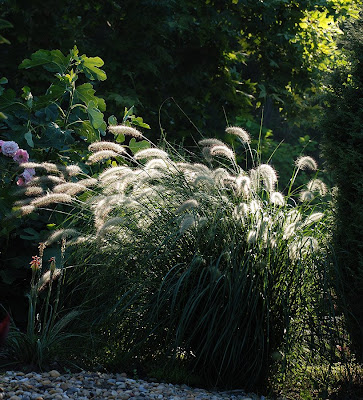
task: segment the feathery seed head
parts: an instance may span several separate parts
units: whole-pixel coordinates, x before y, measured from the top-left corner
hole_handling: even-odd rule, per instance
[[[86,186],[83,185],[78,183],[66,182],[68,183],[62,183],[54,187],[53,190],[54,193],[65,193],[71,195],[75,195],[86,190]]]
[[[259,213],[262,209],[261,201],[253,199],[255,200],[251,200],[249,204],[249,208],[250,212],[252,215],[257,215],[255,214]]]
[[[30,204],[31,205],[36,207],[40,207],[49,205],[55,203],[71,203],[73,199],[70,195],[63,193],[52,193],[39,198],[34,199]]]
[[[308,156],[301,156],[295,161],[295,165],[296,165],[298,169],[305,170],[309,170],[316,171],[318,167],[317,163],[316,162],[312,157]]]
[[[80,234],[77,230],[73,229],[60,229],[51,234],[48,238],[46,242],[46,246],[48,246],[53,243],[59,240],[61,240],[69,238],[75,238],[80,236]]]
[[[313,213],[306,218],[304,222],[304,226],[310,225],[316,222],[317,222],[323,218],[325,214],[321,212],[316,212],[314,213]]]
[[[207,138],[199,141],[198,144],[201,146],[205,146],[209,147],[214,146],[225,146],[225,143],[217,139],[213,138]]]
[[[186,210],[196,208],[199,206],[198,202],[194,199],[189,199],[182,203],[180,207],[176,210],[176,213],[179,214],[185,211]]]
[[[114,152],[119,154],[123,154],[127,153],[124,147],[116,143],[107,141],[101,141],[99,142],[95,142],[90,145],[89,144],[88,150],[92,152],[96,152],[105,150],[109,150],[114,151]]]
[[[324,196],[327,194],[328,190],[327,186],[324,182],[319,179],[312,179],[312,180],[308,182],[307,187],[309,191],[314,192],[320,192],[318,193],[322,196]]]
[[[285,200],[283,194],[279,192],[272,192],[270,196],[270,202],[275,205],[278,206],[284,206],[285,204]]]
[[[243,143],[245,143],[249,144],[251,140],[249,135],[248,132],[243,129],[239,127],[231,126],[233,127],[227,127],[225,131],[226,131],[226,133],[234,135],[240,138]]]
[[[233,161],[235,161],[235,155],[233,151],[228,146],[224,145],[215,145],[210,148],[210,152],[211,156],[222,156],[227,158]]]
[[[36,208],[35,206],[31,205],[25,205],[20,208],[20,211],[21,215],[28,215],[32,213]]]
[[[43,188],[42,188],[38,186],[27,186],[24,192],[25,195],[30,196],[38,196],[43,194],[44,192]]]
[[[312,201],[315,197],[313,193],[311,191],[307,190],[305,191],[301,191],[299,197],[300,202],[307,202]]]
[[[251,245],[256,243],[257,241],[257,231],[255,230],[251,230],[248,232],[247,239],[247,243]]]
[[[124,125],[117,125],[111,126],[111,124],[108,128],[109,131],[115,135],[122,134],[126,136],[131,136],[137,138],[142,138],[144,137],[141,132],[136,129],[135,128]]]
[[[180,225],[180,234],[184,234],[187,230],[196,225],[196,220],[193,214],[186,214],[183,219]]]
[[[141,150],[134,154],[134,158],[137,160],[139,160],[147,158],[155,158],[166,159],[168,158],[168,154],[164,151],[160,149],[156,148],[151,148],[147,149]]]
[[[115,158],[121,155],[111,150],[100,150],[91,155],[86,163],[88,165],[103,161],[110,158]]]
[[[76,176],[82,173],[82,169],[77,165],[69,165],[67,166],[66,166],[65,170],[69,177],[70,176]]]
[[[257,190],[259,189],[259,183],[262,178],[266,190],[269,192],[274,191],[274,188],[277,181],[277,176],[276,172],[270,165],[266,164],[261,164],[255,169],[250,171],[251,179],[251,180],[256,191]]]
[[[238,194],[242,194],[246,197],[248,197],[250,194],[251,185],[251,181],[249,177],[243,174],[239,174],[236,179],[237,188],[237,192]]]
[[[103,225],[99,227],[97,234],[98,236],[102,236],[107,232],[105,231],[110,231],[110,230],[118,227],[124,223],[125,222],[125,218],[123,217],[115,217],[106,221]]]
[[[97,185],[98,181],[97,179],[93,178],[84,178],[86,179],[79,180],[78,183],[86,187],[91,187]]]

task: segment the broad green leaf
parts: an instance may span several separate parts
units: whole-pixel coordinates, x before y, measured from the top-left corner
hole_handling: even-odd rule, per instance
[[[8,83],[8,79],[6,77],[2,77],[0,80],[0,85],[2,85]]]
[[[32,68],[38,66],[42,66],[47,70],[51,72],[57,72],[61,74],[65,73],[67,69],[69,64],[70,58],[69,56],[65,57],[60,50],[54,50],[50,51],[41,49],[31,55],[31,59],[26,59],[20,64],[19,69],[27,69]]]
[[[98,109],[101,111],[105,111],[106,109],[106,104],[104,100],[104,99],[95,96],[95,91],[91,83],[85,83],[85,84],[78,86],[75,91],[74,96],[74,101],[77,102],[82,102],[86,105],[88,106],[89,102],[92,101],[96,104]]]
[[[132,138],[129,143],[129,147],[132,152],[132,153],[136,153],[137,151],[145,149],[150,148],[150,144],[148,141],[144,140],[137,142],[135,138]]]
[[[106,73],[98,67],[100,67],[104,65],[104,63],[102,59],[98,57],[88,57],[82,54],[81,59],[81,68],[80,68],[90,80],[96,80],[103,81],[107,79]]]
[[[95,129],[99,129],[104,124],[103,113],[97,108],[95,102],[91,100],[88,104],[87,111],[92,125]]]
[[[87,120],[88,121],[83,121],[79,123],[75,129],[75,132],[80,136],[84,138],[89,143],[91,143],[95,141],[100,141],[100,133],[92,126],[91,122]]]
[[[32,135],[31,131],[29,131],[24,134],[25,141],[26,140],[28,145],[32,148],[34,147],[34,144]]]
[[[0,97],[0,110],[4,110],[12,106],[17,103],[15,91],[11,89],[7,89]]]

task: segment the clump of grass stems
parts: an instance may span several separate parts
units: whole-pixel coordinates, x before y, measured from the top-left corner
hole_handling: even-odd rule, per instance
[[[39,248],[39,256],[34,256],[30,264],[32,273],[31,275],[30,290],[27,295],[28,301],[28,314],[27,325],[25,331],[19,329],[12,325],[2,353],[5,365],[18,365],[41,369],[46,368],[54,360],[54,356],[66,351],[65,345],[67,341],[75,336],[75,335],[66,331],[70,324],[80,315],[80,311],[75,309],[65,312],[61,307],[61,290],[65,274],[64,259],[66,244],[65,236],[63,236],[61,248],[61,253],[57,266],[56,257],[52,257],[49,261],[49,268],[46,268],[43,263],[45,243],[40,243]]]
[[[38,196],[19,206],[19,212],[29,212],[57,204],[62,194],[69,210],[63,227],[77,233],[66,242],[71,248],[71,260],[75,267],[68,282],[72,290],[73,302],[84,301],[92,311],[95,330],[109,344],[102,347],[107,354],[117,360],[117,353],[132,354],[140,360],[166,359],[172,362],[182,361],[213,385],[256,387],[265,383],[275,359],[286,366],[288,353],[308,328],[304,323],[301,331],[297,330],[297,321],[306,321],[313,311],[315,299],[322,294],[317,277],[325,273],[328,241],[325,206],[320,195],[327,195],[327,188],[317,177],[315,161],[307,157],[297,161],[287,193],[278,192],[278,174],[270,165],[254,160],[252,169],[246,172],[237,164],[234,150],[219,140],[203,139],[199,144],[204,160],[194,155],[180,156],[165,142],[162,148],[145,149],[133,155],[118,149],[117,157],[109,151],[115,147],[107,143],[107,152],[98,161],[107,167],[97,176],[74,175],[70,177],[60,174],[62,183],[48,179],[47,193],[39,192]],[[312,180],[305,188],[295,188],[294,183],[299,170],[311,168]],[[228,134],[236,134],[244,144],[247,156],[252,156],[248,134],[239,128],[227,129]],[[102,143],[89,147],[96,154],[103,149]],[[303,191],[309,192],[312,196],[302,196]],[[97,162],[97,157],[91,156],[92,163]]]

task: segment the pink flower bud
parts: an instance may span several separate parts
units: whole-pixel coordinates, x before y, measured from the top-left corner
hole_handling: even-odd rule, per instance
[[[29,155],[27,151],[22,149],[18,149],[20,150],[17,150],[13,157],[13,160],[19,163],[19,164],[30,161],[29,160]]]

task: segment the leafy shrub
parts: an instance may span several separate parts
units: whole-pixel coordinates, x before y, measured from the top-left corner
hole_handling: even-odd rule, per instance
[[[343,285],[337,288],[340,300],[340,306],[345,309],[350,332],[353,342],[354,350],[359,361],[363,361],[363,290],[363,248],[362,239],[363,214],[361,203],[363,193],[362,180],[363,135],[362,124],[363,120],[362,39],[363,35],[362,18],[353,24],[346,24],[341,44],[347,50],[347,63],[336,70],[329,80],[329,92],[325,98],[328,106],[322,119],[321,126],[324,136],[323,146],[327,165],[332,174],[337,187],[335,247]]]
[[[6,306],[11,308],[14,316],[20,320],[24,313],[21,308],[25,286],[27,271],[24,267],[39,242],[48,234],[51,229],[63,220],[59,214],[50,219],[40,215],[33,214],[28,218],[9,218],[13,204],[16,199],[16,188],[29,180],[32,168],[25,170],[16,168],[16,164],[30,160],[35,161],[55,162],[64,166],[71,162],[77,162],[82,169],[88,172],[88,168],[82,160],[87,153],[87,146],[94,141],[98,141],[105,134],[106,126],[103,113],[106,109],[106,103],[102,98],[95,96],[94,83],[106,80],[106,74],[101,68],[104,62],[98,57],[89,57],[80,54],[75,46],[66,56],[60,50],[38,50],[20,64],[19,69],[26,70],[42,67],[45,72],[43,76],[47,88],[44,93],[35,93],[27,86],[23,87],[20,96],[12,89],[4,90],[8,82],[6,78],[0,79],[0,143],[10,148],[0,156],[0,219],[4,222],[1,227],[0,236],[1,253],[0,258],[0,291]],[[148,127],[140,117],[136,117],[131,110],[126,110],[122,122]],[[18,151],[23,154],[22,160],[16,156],[12,157],[11,151],[15,146],[23,147]],[[110,116],[110,123],[117,123],[116,117]],[[141,144],[132,142],[135,149],[146,144]],[[37,91],[45,83],[38,81]],[[118,136],[117,141],[121,142],[125,139]]]
[[[317,170],[316,162],[309,156],[297,160],[290,187],[286,196],[277,190],[277,175],[273,168],[256,160],[252,169],[245,171],[237,165],[235,153],[220,140],[204,139],[198,143],[205,158],[204,164],[192,154],[180,155],[165,142],[165,150],[155,147],[140,150],[131,156],[124,146],[108,141],[95,142],[89,146],[92,155],[87,159],[90,165],[113,159],[112,166],[100,173],[97,179],[87,176],[76,165],[65,167],[72,172],[72,179],[60,182],[55,178],[63,174],[62,168],[52,169],[45,163],[31,164],[39,174],[44,173],[48,181],[54,180],[46,192],[34,181],[24,190],[31,198],[18,209],[21,214],[30,214],[34,211],[60,204],[68,205],[67,219],[63,230],[54,232],[47,241],[47,246],[67,237],[74,273],[69,282],[72,301],[87,304],[92,314],[96,333],[107,343],[98,354],[100,360],[116,363],[120,354],[132,355],[142,361],[162,358],[187,363],[192,370],[197,370],[212,384],[243,384],[252,386],[265,381],[272,356],[284,346],[288,349],[293,321],[304,315],[310,294],[314,292],[314,277],[323,262],[326,243],[324,222],[325,216],[319,199],[327,193],[326,185],[314,175],[304,191],[297,191],[293,184],[300,170]],[[241,128],[226,128],[229,134],[236,135],[244,145],[247,157],[251,152],[249,135]],[[109,126],[109,132],[143,138],[142,134],[133,127]],[[306,201],[296,205],[299,198]]]

